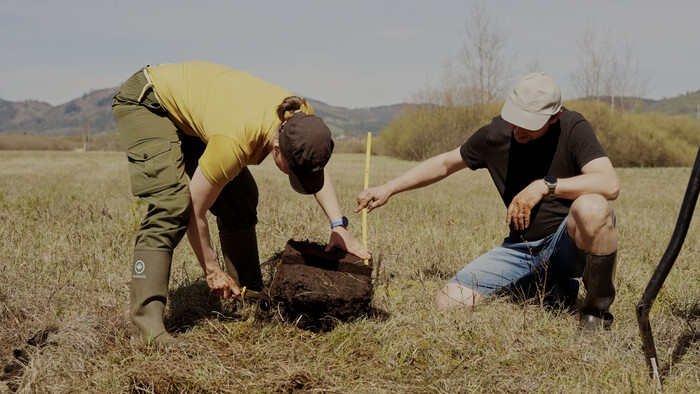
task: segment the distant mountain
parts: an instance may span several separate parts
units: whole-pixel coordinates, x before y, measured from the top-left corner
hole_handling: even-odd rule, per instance
[[[116,93],[117,88],[109,88],[86,93],[81,97],[58,106],[52,106],[46,103],[34,101],[11,102],[0,99],[0,133],[37,135],[52,136],[68,136],[80,134],[82,129],[89,129],[91,133],[96,134],[107,132],[113,132],[116,128],[113,116],[111,112],[111,96]]]
[[[36,101],[10,102],[0,99],[0,134],[22,134],[59,137],[80,135],[84,130],[93,135],[116,133],[116,127],[111,110],[111,98],[119,88],[115,87],[93,91],[61,105],[53,106],[47,103]],[[367,108],[353,109],[333,106],[320,101],[309,99],[316,114],[324,119],[335,137],[361,137],[371,132],[376,136],[393,120],[399,115],[407,104],[400,104]],[[658,112],[677,115],[697,116],[700,103],[700,91],[690,92],[676,97],[659,100],[642,99],[635,112]]]
[[[697,119],[699,113],[700,99],[700,90],[694,92],[690,92],[676,97],[660,100],[646,100],[646,104],[642,110],[646,112],[659,112],[676,115],[687,115]]]
[[[349,109],[341,107],[335,107],[319,101],[308,99],[316,115],[322,118],[332,131],[334,136],[356,137],[365,135],[370,131],[376,136],[393,120],[397,117],[406,104],[400,104],[358,109]]]
[[[700,118],[700,90],[694,92],[690,92],[671,98],[666,98],[658,100],[633,97],[615,97],[614,108],[620,108],[637,113],[648,113],[653,112],[672,115],[688,116],[694,118]],[[609,96],[599,97],[599,101],[609,104],[611,100]],[[592,97],[591,100],[596,100]]]
[[[87,130],[92,135],[116,132],[116,125],[111,110],[111,98],[119,88],[115,87],[93,91],[59,106],[52,106],[46,103],[35,101],[13,102],[0,99],[0,133],[52,136],[58,137],[78,135]],[[332,106],[323,102],[309,99],[316,114],[324,119],[335,137],[353,137],[362,136],[371,131],[375,136],[398,115],[402,108],[403,104],[357,109],[351,109]]]

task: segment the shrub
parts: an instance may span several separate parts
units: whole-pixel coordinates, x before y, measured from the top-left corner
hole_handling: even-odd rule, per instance
[[[408,160],[423,160],[435,155],[455,148],[462,144],[481,126],[489,122],[500,110],[500,105],[489,104],[485,105],[463,106],[454,107],[446,106],[431,106],[411,109],[407,111],[385,128],[378,139],[377,152],[388,155]]]
[[[366,149],[366,138],[350,137],[352,138],[334,138],[335,145],[333,152],[336,153],[365,153]],[[374,148],[371,149],[374,150]]]
[[[686,116],[670,115],[655,113],[636,114],[618,110],[611,115],[607,105],[593,101],[574,101],[567,103],[567,108],[574,110],[583,114],[592,125],[600,142],[613,163],[617,167],[667,167],[688,166],[692,165],[700,143],[700,122]]]
[[[637,114],[618,109],[611,113],[609,104],[591,100],[577,100],[564,103],[567,108],[581,113],[591,124],[600,142],[613,163],[617,167],[666,167],[691,166],[700,145],[700,122],[689,117],[651,113]],[[500,113],[501,102],[482,105],[460,106],[425,106],[405,112],[385,128],[377,140],[376,149],[378,153],[403,159],[419,161],[455,148],[460,145],[480,127],[490,122],[492,118]]]

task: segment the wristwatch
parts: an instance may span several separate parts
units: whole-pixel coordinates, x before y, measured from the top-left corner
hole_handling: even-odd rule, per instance
[[[332,229],[339,226],[347,227],[349,223],[348,219],[344,216],[342,216],[342,218],[336,221],[334,221],[330,223],[331,229]]]
[[[554,194],[557,184],[557,178],[553,176],[544,176],[544,183],[547,185],[548,189],[548,196],[552,196]]]

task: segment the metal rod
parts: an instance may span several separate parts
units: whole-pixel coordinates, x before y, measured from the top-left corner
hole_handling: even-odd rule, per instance
[[[656,349],[649,319],[649,315],[652,305],[655,300],[675,261],[685,240],[697,201],[700,190],[700,149],[699,149],[682,204],[675,228],[668,246],[650,280],[636,309],[636,313],[646,361],[650,375],[654,380],[659,388],[661,387]]]

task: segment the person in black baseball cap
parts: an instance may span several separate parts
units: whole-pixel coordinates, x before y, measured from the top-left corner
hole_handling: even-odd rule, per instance
[[[315,194],[324,186],[324,168],[331,156],[334,145],[330,130],[320,118],[314,115],[308,115],[299,111],[281,125],[279,133],[279,141],[280,151],[287,163],[290,183],[293,189],[302,194]]]
[[[163,322],[163,315],[166,305],[173,252],[185,234],[202,268],[212,294],[226,298],[239,296],[242,285],[251,290],[261,290],[263,285],[258,253],[256,229],[259,196],[257,184],[248,166],[260,164],[267,156],[272,156],[280,170],[287,174],[293,189],[302,194],[313,194],[328,217],[331,229],[327,250],[337,246],[364,259],[372,258],[369,251],[353,237],[347,228],[348,223],[341,210],[330,178],[325,168],[334,149],[330,131],[305,100],[280,87],[245,72],[209,62],[191,61],[143,67],[124,82],[113,99],[112,108],[126,154],[133,194],[149,206],[135,235],[131,274],[130,315],[133,340],[150,344],[169,346],[177,341],[167,332]],[[208,211],[216,217],[221,253],[216,253],[211,244]],[[220,266],[219,255],[223,260],[225,271]]]
[[[289,96],[277,108],[277,114],[282,123],[269,141],[269,148],[272,152],[273,159],[280,170],[288,175],[290,184],[295,191],[304,195],[313,194],[331,222],[330,225],[332,232],[326,251],[330,251],[334,247],[338,247],[363,258],[371,257],[369,251],[360,244],[347,230],[348,220],[341,212],[332,182],[325,168],[332,154],[334,146],[330,130],[320,118],[314,115],[302,112],[302,107],[309,107],[305,100],[297,96]]]

